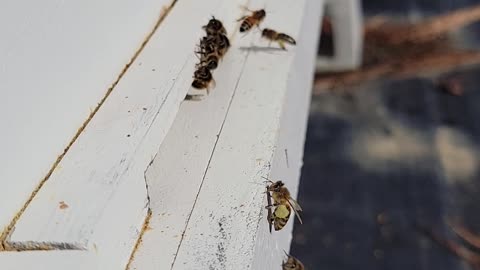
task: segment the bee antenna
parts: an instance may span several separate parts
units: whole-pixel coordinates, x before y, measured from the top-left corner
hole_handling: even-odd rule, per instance
[[[264,178],[266,180],[268,180],[264,182],[267,182],[274,183],[272,180],[263,176],[261,177]]]
[[[284,250],[283,250],[286,256],[289,257],[289,254]]]

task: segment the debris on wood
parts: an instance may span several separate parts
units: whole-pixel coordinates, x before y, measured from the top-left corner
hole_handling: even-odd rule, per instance
[[[63,210],[69,207],[64,201],[60,201],[59,203],[59,207],[62,211]]]
[[[394,78],[412,76],[420,74],[436,74],[448,71],[454,68],[472,65],[480,63],[480,50],[462,50],[454,47],[449,38],[448,34],[453,31],[472,23],[480,20],[480,4],[472,7],[451,12],[447,14],[436,16],[421,22],[415,23],[396,22],[392,19],[387,17],[373,17],[366,22],[364,28],[364,40],[363,63],[360,69],[348,72],[317,74],[314,85],[314,95],[325,91],[354,85],[363,82],[377,79],[381,77],[389,77]],[[461,95],[460,91],[453,90],[452,95]],[[328,32],[329,26],[323,31]]]

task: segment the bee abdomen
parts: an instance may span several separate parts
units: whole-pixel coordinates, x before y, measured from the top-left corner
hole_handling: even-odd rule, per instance
[[[279,231],[280,230],[285,226],[288,221],[288,219],[280,218],[275,218],[274,226],[275,230],[275,231]]]
[[[201,89],[206,88],[206,84],[203,81],[196,79],[192,82],[192,87],[193,87],[197,89]]]
[[[251,30],[252,25],[250,21],[250,20],[247,19],[243,21],[240,27],[240,32],[245,32],[249,30],[250,28]]]
[[[277,35],[279,39],[284,41],[293,45],[296,45],[296,41],[293,38],[286,34],[281,33]]]

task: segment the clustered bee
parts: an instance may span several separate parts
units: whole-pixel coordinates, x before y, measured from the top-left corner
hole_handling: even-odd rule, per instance
[[[302,262],[296,258],[290,255],[285,252],[285,253],[287,257],[287,261],[284,261],[282,264],[282,269],[285,270],[304,270],[305,268]]]
[[[200,40],[196,53],[200,61],[196,65],[196,70],[193,77],[194,79],[191,85],[197,89],[206,89],[208,95],[211,84],[215,84],[212,74],[212,71],[217,68],[220,61],[226,53],[230,46],[230,43],[225,29],[221,21],[213,17],[209,20],[208,24],[202,27],[206,31],[207,35]]]
[[[240,28],[240,32],[248,32],[254,27],[260,28],[259,26],[261,22],[265,19],[266,15],[266,11],[263,9],[253,11],[247,8],[244,9],[248,10],[252,14],[244,16],[237,21],[242,21]],[[262,31],[262,37],[270,41],[269,43],[274,42],[278,43],[280,47],[284,50],[286,50],[285,43],[293,45],[297,45],[295,39],[285,33],[281,33],[274,30],[265,27]]]

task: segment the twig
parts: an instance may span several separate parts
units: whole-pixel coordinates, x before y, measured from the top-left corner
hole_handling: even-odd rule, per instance
[[[440,35],[465,26],[479,20],[480,18],[480,5],[476,5],[471,7],[466,8],[442,15],[436,16],[430,19],[420,23],[409,26],[391,36],[390,42],[393,44],[398,44],[406,42],[416,43],[417,42],[424,42],[435,38]]]
[[[340,87],[345,87],[354,85],[364,81],[370,81],[381,77],[388,76],[395,78],[408,77],[408,76],[437,72],[444,72],[456,67],[464,67],[480,63],[480,51],[455,51],[447,53],[433,53],[418,59],[408,59],[401,61],[384,63],[365,68],[357,71],[342,73],[325,75],[315,79],[313,94],[320,94],[325,91]]]
[[[443,237],[439,234],[430,229],[421,229],[426,232],[429,237],[433,240],[439,244],[458,257],[465,261],[471,265],[473,269],[480,270],[480,255],[474,252],[459,244],[454,241]]]
[[[473,233],[465,227],[463,225],[456,223],[448,222],[448,224],[452,230],[453,231],[461,238],[466,242],[473,246],[477,248],[480,248],[480,236],[477,235]]]
[[[440,15],[419,23],[406,25],[397,23],[389,23],[388,17],[375,17],[366,22],[364,30],[365,36],[364,61],[363,66],[360,70],[344,73],[328,74],[315,78],[314,94],[337,87],[345,87],[365,81],[377,79],[383,76],[395,77],[410,76],[427,72],[444,72],[456,67],[466,66],[480,63],[480,51],[457,51],[452,49],[446,37],[447,33],[471,23],[480,20],[480,4],[472,7],[458,10],[444,15]]]

